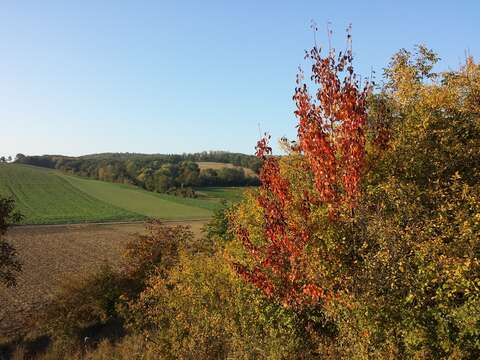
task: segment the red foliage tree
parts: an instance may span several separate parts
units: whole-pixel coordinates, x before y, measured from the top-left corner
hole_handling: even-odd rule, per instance
[[[338,55],[332,50],[324,57],[316,46],[305,57],[313,61],[311,81],[317,86],[315,100],[310,95],[301,72],[297,78],[297,86],[293,98],[297,106],[295,113],[298,120],[298,144],[293,147],[294,152],[300,155],[305,161],[300,165],[314,180],[313,188],[298,196],[289,179],[281,174],[279,158],[272,155],[272,150],[268,144],[269,137],[265,136],[258,142],[256,155],[264,161],[260,174],[261,185],[256,200],[264,215],[263,236],[264,242],[260,245],[254,245],[247,229],[237,226],[237,236],[253,260],[253,268],[235,262],[234,267],[243,278],[286,306],[296,306],[321,299],[328,300],[330,293],[308,279],[305,269],[305,248],[312,240],[312,232],[308,224],[308,219],[314,206],[327,206],[332,222],[341,207],[354,208],[360,192],[360,180],[364,162],[365,144],[364,127],[366,119],[366,98],[370,87],[368,83],[362,88],[352,66],[353,59],[349,33],[348,36],[349,47],[347,51]]]
[[[362,89],[353,68],[353,59],[350,34],[348,34],[349,49],[336,57],[334,50],[330,50],[328,56],[322,57],[320,48],[315,47],[305,56],[313,61],[311,80],[318,86],[316,97],[317,102],[313,101],[308,92],[307,84],[302,83],[302,73],[297,79],[297,86],[294,97],[297,107],[295,114],[298,119],[298,136],[299,140],[298,151],[304,154],[314,175],[316,188],[322,202],[334,207],[344,202],[353,208],[359,192],[360,178],[364,160],[365,146],[364,126],[366,119],[366,101],[370,86],[368,81]]]

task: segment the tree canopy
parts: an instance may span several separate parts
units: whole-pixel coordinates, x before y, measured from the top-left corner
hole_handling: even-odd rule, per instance
[[[69,157],[57,155],[29,156],[18,154],[15,162],[56,169],[72,174],[104,181],[134,184],[150,191],[163,192],[177,192],[186,187],[221,186],[245,186],[258,185],[258,177],[246,174],[244,168],[257,172],[261,164],[261,160],[254,156],[224,152],[206,152],[195,154],[171,155],[155,155],[120,153],[106,154],[98,154],[79,157]],[[201,169],[196,162],[216,162],[235,165],[231,167]]]
[[[258,153],[264,160],[260,175],[262,185],[258,191],[253,191],[230,215],[232,232],[237,235],[231,250],[234,269],[249,283],[253,284],[274,302],[303,314],[310,314],[306,331],[314,338],[320,334],[331,340],[318,344],[320,352],[336,353],[335,358],[444,358],[452,356],[472,358],[480,356],[478,337],[480,330],[480,107],[480,67],[470,57],[459,70],[436,74],[432,70],[438,57],[423,45],[411,52],[402,50],[393,56],[385,72],[386,86],[369,94],[360,86],[354,74],[349,50],[337,57],[332,50],[324,57],[315,47],[308,57],[313,61],[311,79],[318,89],[310,95],[306,86],[300,83],[294,98],[297,103],[298,137],[286,156],[279,159],[270,156],[265,139],[259,143]]]

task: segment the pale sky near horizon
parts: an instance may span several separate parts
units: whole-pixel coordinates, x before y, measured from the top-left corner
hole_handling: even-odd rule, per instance
[[[77,155],[102,152],[178,153],[216,150],[252,153],[260,130],[270,132],[274,139],[295,134],[292,97],[298,65],[310,66],[303,61],[304,50],[314,45],[310,25],[312,18],[319,26],[318,43],[327,43],[325,27],[329,21],[334,32],[333,45],[338,48],[344,47],[345,29],[352,22],[356,70],[366,76],[374,68],[378,78],[391,55],[400,48],[411,49],[415,43],[423,43],[437,52],[441,58],[439,70],[458,68],[467,51],[478,60],[480,56],[480,1],[471,0],[443,1],[269,1],[133,1],[121,0],[43,1],[1,0],[0,8],[0,155],[31,154],[56,154]]]

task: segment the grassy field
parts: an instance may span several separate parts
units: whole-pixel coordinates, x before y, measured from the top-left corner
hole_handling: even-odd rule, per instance
[[[18,210],[24,215],[24,223],[35,224],[81,222],[124,220],[140,220],[145,216],[99,200],[78,189],[70,184],[66,179],[47,169],[33,167],[25,165],[0,165],[0,194],[14,196]]]
[[[209,218],[213,209],[208,202],[194,199],[187,199],[181,198],[149,192],[134,186],[112,183],[62,175],[69,183],[73,186],[103,202],[137,213],[150,217],[156,217],[169,220],[184,219],[192,219]]]
[[[195,190],[199,196],[199,198],[219,203],[222,200],[233,202],[239,201],[242,197],[243,193],[247,188],[243,187],[232,187],[228,188],[216,187],[211,187],[207,188],[199,188]]]
[[[169,220],[203,219],[211,217],[212,211],[220,207],[220,199],[224,198],[228,201],[234,201],[238,199],[242,190],[238,188],[208,188],[200,190],[200,197],[196,199],[183,198],[170,195],[149,192],[134,186],[99,181],[66,175],[58,171],[25,165],[14,164],[0,165],[0,195],[13,195],[16,200],[18,209],[25,217],[23,221],[26,224],[50,224],[142,220],[148,217],[153,217]]]

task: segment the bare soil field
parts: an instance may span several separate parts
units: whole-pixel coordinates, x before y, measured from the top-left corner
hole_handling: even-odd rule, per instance
[[[94,271],[104,264],[118,265],[126,243],[133,238],[135,233],[141,233],[144,229],[144,223],[128,223],[126,224],[96,224],[14,227],[8,232],[7,237],[16,248],[23,266],[23,271],[18,278],[18,283],[16,287],[11,289],[0,288],[0,340],[9,338],[30,328],[34,324],[30,323],[31,316],[40,310],[54,295],[57,288],[69,278],[85,275]],[[168,222],[168,224],[190,224],[196,236],[201,236],[201,229],[206,221],[188,221],[183,222]]]

